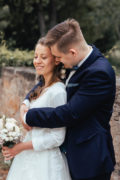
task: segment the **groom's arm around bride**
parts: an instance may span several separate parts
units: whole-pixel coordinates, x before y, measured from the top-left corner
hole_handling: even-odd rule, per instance
[[[78,22],[73,19],[67,20],[59,24],[54,27],[47,33],[46,38],[46,42],[51,48],[51,52],[56,58],[56,60],[62,62],[66,68],[71,68],[76,65],[78,65],[77,69],[71,76],[66,86],[67,94],[67,104],[56,108],[42,108],[32,109],[27,112],[26,119],[26,123],[30,126],[44,127],[53,128],[67,126],[67,132],[65,142],[66,154],[70,171],[73,179],[77,180],[88,179],[94,179],[98,180],[101,176],[103,178],[100,180],[108,180],[111,178],[106,176],[110,175],[114,168],[115,163],[114,152],[111,135],[109,122],[112,114],[114,100],[115,98],[115,75],[113,69],[108,61],[100,52],[95,46],[89,46],[86,42],[84,38],[80,28]]]

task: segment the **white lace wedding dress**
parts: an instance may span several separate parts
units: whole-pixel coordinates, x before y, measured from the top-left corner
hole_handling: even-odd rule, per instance
[[[28,131],[25,137],[24,142],[33,140],[32,141],[33,146],[34,150],[27,150],[23,151],[17,155],[16,156],[13,161],[8,174],[7,179],[8,180],[68,180],[72,179],[70,177],[68,168],[66,158],[62,152],[61,154],[59,147],[63,142],[65,137],[65,133],[66,129],[64,127],[62,128],[55,128],[51,129],[47,128],[39,128],[35,127],[30,131]],[[38,98],[30,103],[30,108],[45,107],[56,107],[58,106],[66,103],[66,95],[64,83],[58,82],[47,88],[46,88],[44,93]]]

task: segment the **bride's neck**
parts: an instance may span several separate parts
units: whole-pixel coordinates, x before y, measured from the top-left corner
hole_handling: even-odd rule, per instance
[[[48,74],[50,75],[44,76],[45,82],[45,86],[43,87],[47,87],[55,83],[56,82],[61,81],[56,77],[53,82],[51,81],[53,76],[53,74]]]

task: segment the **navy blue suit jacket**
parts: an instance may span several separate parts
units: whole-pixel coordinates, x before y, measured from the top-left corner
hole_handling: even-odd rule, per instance
[[[93,45],[93,52],[83,64],[75,73],[71,78],[66,89],[67,91],[67,104],[60,106],[56,108],[38,108],[29,110],[26,117],[26,121],[29,126],[45,127],[52,128],[67,126],[67,131],[64,145],[66,149],[66,154],[70,171],[73,178],[77,179],[88,178],[96,176],[100,174],[113,171],[115,163],[114,151],[112,141],[109,122],[112,114],[113,109],[113,105],[115,97],[115,75],[113,70],[110,64],[107,59],[105,59],[98,49]]]

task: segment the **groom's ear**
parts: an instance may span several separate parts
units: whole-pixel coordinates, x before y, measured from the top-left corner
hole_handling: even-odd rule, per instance
[[[69,53],[71,53],[71,55],[76,56],[77,55],[77,51],[75,49],[71,48],[70,50],[69,48]]]

